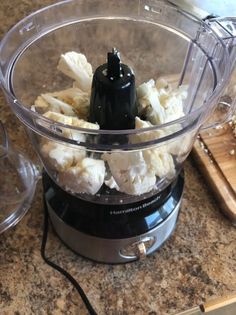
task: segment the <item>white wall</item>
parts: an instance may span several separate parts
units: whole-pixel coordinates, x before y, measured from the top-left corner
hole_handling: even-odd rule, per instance
[[[213,13],[220,16],[236,16],[236,0],[173,0],[172,2],[176,4],[180,4],[183,3],[187,5],[191,5],[191,4],[200,8],[208,12],[209,13]]]

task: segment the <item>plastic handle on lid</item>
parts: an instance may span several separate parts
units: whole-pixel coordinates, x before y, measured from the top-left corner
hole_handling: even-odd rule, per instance
[[[228,88],[232,83],[232,79],[233,75],[231,74],[235,71],[236,65],[236,17],[229,18],[210,18],[205,21],[219,37],[223,40],[225,44],[228,49],[229,54],[230,72],[229,82],[227,85]],[[233,92],[230,96],[226,91],[226,94],[221,97],[217,105],[221,107],[223,106],[227,109],[227,114],[223,118],[213,122],[205,125],[201,128],[202,130],[211,128],[225,123],[231,119],[234,112],[236,108],[236,96]]]
[[[231,75],[235,68],[236,62],[236,17],[228,17],[222,18],[217,15],[213,13],[210,13],[196,6],[188,1],[184,0],[172,1],[174,0],[168,0],[168,2],[175,6],[179,7],[185,11],[189,12],[198,18],[201,19],[212,28],[212,29],[224,42],[228,49],[230,57]],[[226,115],[223,115],[223,118],[218,118],[212,122],[205,123],[201,129],[202,130],[212,128],[220,125],[225,123],[231,119],[232,115],[235,111],[236,107],[236,95],[224,95],[220,99],[217,107],[224,108],[226,109],[227,113]],[[231,77],[227,86],[229,86],[232,77]],[[217,115],[221,117],[222,115]]]

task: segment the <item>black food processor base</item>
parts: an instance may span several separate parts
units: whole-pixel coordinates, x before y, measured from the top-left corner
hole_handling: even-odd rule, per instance
[[[74,251],[79,254],[93,260],[106,263],[123,263],[132,261],[152,253],[161,246],[172,233],[175,227],[179,211],[184,184],[184,178],[182,173],[174,182],[164,190],[147,199],[135,203],[118,205],[98,204],[83,200],[71,195],[63,190],[44,172],[43,177],[44,197],[46,206],[53,226],[60,239],[69,247]]]

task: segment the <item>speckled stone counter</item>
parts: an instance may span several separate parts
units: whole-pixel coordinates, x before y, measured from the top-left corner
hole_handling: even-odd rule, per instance
[[[98,264],[77,256],[64,246],[50,229],[47,249],[49,257],[68,271],[79,281],[99,315],[137,315],[141,314],[154,315],[174,314],[209,299],[236,292],[236,230],[221,213],[213,196],[206,186],[205,182],[190,159],[185,164],[186,183],[181,212],[175,233],[159,251],[144,260],[124,265],[108,265]],[[88,314],[76,291],[61,275],[44,263],[40,255],[40,247],[42,235],[43,216],[42,185],[39,181],[32,206],[28,213],[18,225],[1,235],[0,240],[0,314],[5,315],[42,314],[53,315],[66,314],[81,315]],[[20,19],[42,6],[54,2],[49,0],[21,0],[2,0],[0,4],[0,37]],[[33,149],[28,141],[23,127],[11,112],[1,93],[0,104],[0,118],[7,128],[13,144],[33,157]]]

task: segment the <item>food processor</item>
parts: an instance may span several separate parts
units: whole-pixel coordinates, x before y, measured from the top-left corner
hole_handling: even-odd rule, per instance
[[[96,261],[108,263],[122,263],[129,262],[153,253],[170,237],[176,225],[184,186],[183,164],[189,153],[200,129],[216,109],[220,97],[233,69],[235,58],[235,19],[211,19],[204,22],[175,6],[164,1],[152,0],[114,1],[69,0],[56,3],[28,16],[12,28],[0,42],[0,56],[1,85],[9,104],[16,115],[23,123],[43,165],[42,176],[44,195],[44,204],[56,233],[62,241],[76,253]],[[47,93],[54,97],[56,91],[66,91],[76,84],[71,79],[76,72],[59,73],[67,57],[66,52],[76,52],[84,56],[83,61],[87,68],[88,78],[92,80],[92,87],[84,85],[81,94],[89,103],[87,120],[79,121],[84,114],[79,107],[79,114],[72,113],[65,119],[61,112],[42,114],[34,105],[38,96]],[[170,84],[174,90],[185,94],[181,101],[183,110],[177,119],[170,113],[167,119],[156,122],[145,120],[146,110],[139,112],[141,99],[145,89],[153,89],[152,80],[157,80],[155,84],[167,91]],[[234,103],[227,105],[227,118],[231,114]],[[173,92],[175,102],[179,101],[179,96]],[[70,168],[66,169],[65,162],[70,164]],[[91,64],[93,73],[88,65],[87,61]]]

